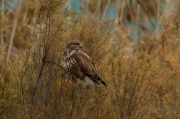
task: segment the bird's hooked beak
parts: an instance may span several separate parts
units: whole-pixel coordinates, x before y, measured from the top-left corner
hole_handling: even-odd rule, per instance
[[[79,48],[83,48],[83,47],[80,43]]]

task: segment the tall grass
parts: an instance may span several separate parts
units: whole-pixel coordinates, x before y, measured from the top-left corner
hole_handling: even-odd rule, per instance
[[[179,49],[179,21],[177,14],[170,18],[166,22],[162,22],[159,18],[158,24],[163,26],[163,30],[157,36],[155,40],[150,37],[143,37],[139,43],[130,41],[127,35],[126,31],[124,31],[114,22],[104,20],[90,19],[84,16],[88,14],[79,15],[71,11],[64,12],[62,8],[63,1],[53,1],[45,0],[37,2],[35,6],[33,1],[24,2],[20,12],[13,43],[11,53],[8,52],[9,45],[0,46],[1,53],[0,58],[0,118],[18,118],[22,119],[35,118],[74,118],[85,118],[89,119],[96,118],[96,119],[103,118],[108,119],[112,118],[129,119],[150,119],[155,118],[159,119],[180,118],[179,109],[180,104],[179,97],[179,63],[180,59],[178,51]],[[61,55],[66,44],[70,41],[78,38],[83,44],[86,52],[91,56],[97,67],[99,74],[107,84],[107,89],[100,85],[86,89],[81,81],[73,83],[66,73],[61,69],[60,62]],[[15,18],[14,13],[6,14],[3,17],[3,23],[5,27],[3,31],[5,37],[4,44],[9,44],[9,40],[10,29],[12,29],[14,20],[8,19],[11,17]],[[2,58],[10,54],[8,64],[5,59]],[[104,6],[107,10],[109,2]],[[140,6],[146,3],[139,3]],[[105,18],[105,11],[102,17]],[[176,20],[175,24],[171,23]],[[122,21],[122,14],[120,18]],[[12,57],[16,55],[18,57]],[[28,5],[33,4],[33,6]]]

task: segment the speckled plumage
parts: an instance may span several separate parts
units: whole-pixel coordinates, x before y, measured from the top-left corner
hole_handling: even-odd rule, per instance
[[[99,84],[100,81],[105,87],[106,85],[106,84],[98,75],[95,67],[92,60],[86,53],[81,50],[82,47],[80,42],[76,40],[73,41],[69,42],[66,47],[63,53],[61,60],[61,65],[66,72],[72,77],[72,79],[76,81],[78,79],[80,79],[84,81],[86,85],[90,85]]]

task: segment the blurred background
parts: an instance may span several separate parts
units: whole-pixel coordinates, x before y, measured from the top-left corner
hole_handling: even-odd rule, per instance
[[[157,42],[157,39],[163,31],[167,23],[172,26],[178,24],[179,20],[179,1],[167,0],[145,0],[147,1],[141,0],[62,0],[62,11],[67,12],[67,11],[74,12],[74,14],[79,15],[82,17],[88,17],[88,19],[92,19],[98,22],[108,22],[106,30],[109,30],[113,23],[114,27],[113,28],[115,31],[120,30],[130,41],[146,43],[147,42]],[[24,44],[30,36],[29,30],[33,27],[33,24],[37,23],[37,18],[38,10],[42,9],[43,5],[38,2],[38,0],[29,0],[31,1],[23,0],[1,0],[0,4],[1,12],[1,44],[6,44],[10,43],[11,39],[13,39],[12,46],[16,46],[12,48],[22,48],[26,46]],[[177,40],[177,37],[173,37],[172,40]],[[74,15],[71,15],[71,20],[73,20]],[[13,32],[13,24],[15,25]]]

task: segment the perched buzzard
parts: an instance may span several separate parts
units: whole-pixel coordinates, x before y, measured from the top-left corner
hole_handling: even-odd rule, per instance
[[[97,74],[97,73],[96,69],[92,60],[86,53],[81,50],[82,46],[80,42],[80,41],[75,40],[70,42],[69,42],[66,47],[62,56],[61,61],[61,65],[66,72],[70,75],[74,82],[75,81],[76,83],[77,79],[80,79],[84,81],[86,85],[90,85],[99,84],[99,82],[106,86],[106,84]]]

